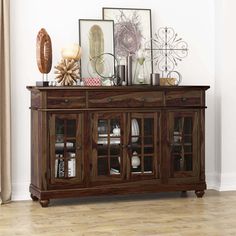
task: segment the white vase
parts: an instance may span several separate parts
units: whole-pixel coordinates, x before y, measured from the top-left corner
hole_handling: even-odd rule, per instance
[[[120,136],[120,127],[119,129],[117,125],[113,130],[113,134],[116,136]]]
[[[140,157],[139,159],[138,155],[136,151],[134,152],[133,152],[131,164],[132,166],[132,168],[138,168],[138,167],[140,164]]]

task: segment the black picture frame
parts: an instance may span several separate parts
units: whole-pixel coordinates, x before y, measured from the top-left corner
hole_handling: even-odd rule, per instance
[[[140,48],[144,50],[148,47],[146,51],[148,55],[147,65],[149,74],[153,73],[153,65],[152,38],[152,26],[151,13],[151,9],[131,8],[122,8],[106,7],[102,7],[102,16],[103,20],[114,20],[114,34],[115,54],[117,58],[124,61],[126,56],[131,52],[134,56]],[[133,37],[132,33],[132,27],[136,28],[133,31],[134,32],[140,31],[141,35],[137,35]],[[130,49],[127,41],[131,39]],[[131,30],[127,30],[128,27],[131,26]],[[123,22],[123,29],[122,26],[122,20]],[[136,39],[132,41],[132,38]],[[135,66],[133,64],[133,69]],[[150,81],[147,82],[150,83]]]
[[[92,19],[78,19],[79,42],[82,50],[82,54],[80,62],[80,74],[81,78],[98,77],[100,76],[95,72],[92,64],[92,60],[102,54],[110,54],[114,55],[114,20]],[[115,66],[114,57],[109,58],[111,64],[112,64],[110,73],[113,74],[115,73]],[[99,46],[96,48],[99,43],[98,41],[102,39],[101,34],[99,39],[99,31],[103,36],[103,46]],[[96,27],[95,33],[91,35],[92,27]],[[95,48],[91,49],[93,43],[96,44]],[[93,37],[95,34],[95,36],[92,40],[90,37]],[[98,36],[96,37],[96,33]]]

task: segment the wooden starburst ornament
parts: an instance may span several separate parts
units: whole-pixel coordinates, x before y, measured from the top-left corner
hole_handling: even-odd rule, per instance
[[[61,84],[61,85],[68,86],[75,84],[77,79],[79,78],[79,73],[80,69],[79,64],[76,60],[72,59],[62,59],[60,63],[56,66],[55,67],[56,71],[54,73],[56,74],[56,78],[57,82]]]

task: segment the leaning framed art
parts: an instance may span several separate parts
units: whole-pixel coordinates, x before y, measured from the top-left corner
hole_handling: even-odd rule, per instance
[[[84,78],[98,77],[99,74],[106,76],[110,74],[114,74],[114,57],[106,57],[106,60],[104,55],[114,54],[114,20],[85,19],[79,19],[79,42],[82,49],[81,66],[81,77]]]
[[[121,61],[125,61],[125,57],[132,53],[134,59],[133,62],[134,64],[140,56],[140,55],[144,55],[145,60],[145,65],[148,71],[148,75],[153,72],[152,57],[152,47],[151,43],[152,33],[151,9],[145,9],[123,8],[115,8],[103,7],[102,10],[103,20],[114,20],[114,34],[115,54],[117,58]],[[146,50],[147,43],[149,50]],[[132,67],[135,68],[135,65]]]

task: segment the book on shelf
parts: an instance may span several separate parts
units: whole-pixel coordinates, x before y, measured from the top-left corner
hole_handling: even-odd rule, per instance
[[[55,162],[55,178],[60,178],[65,177],[65,167],[64,163],[65,164],[63,159],[56,159]],[[68,159],[68,177],[75,177],[76,175],[76,159],[74,158],[70,158],[72,159]],[[59,158],[63,157],[63,155],[58,154],[56,154],[60,156],[55,156]]]
[[[76,160],[74,159],[69,159],[68,162],[68,177],[75,177],[76,175]]]
[[[62,159],[56,159],[55,162],[55,178],[59,178],[64,177],[64,160]],[[56,158],[61,158],[64,156],[61,154],[56,154]]]
[[[60,178],[64,177],[64,160],[60,159],[58,159],[58,169],[57,174],[58,172],[58,178]]]

